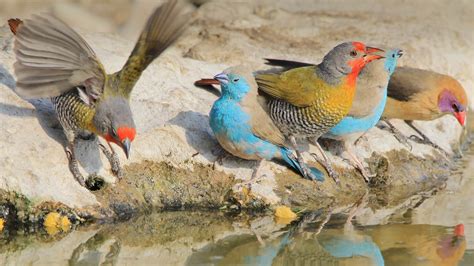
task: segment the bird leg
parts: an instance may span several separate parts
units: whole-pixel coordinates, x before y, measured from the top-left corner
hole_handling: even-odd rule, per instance
[[[317,178],[313,176],[313,175],[308,167],[304,161],[303,157],[298,147],[296,142],[296,138],[294,136],[290,136],[289,139],[293,150],[295,150],[297,157],[296,159],[300,166],[302,170],[304,177],[311,180],[316,180]]]
[[[400,143],[408,147],[410,150],[411,151],[413,147],[412,146],[408,141],[408,138],[403,135],[392,123],[387,120],[382,120],[387,124],[388,128],[388,129]]]
[[[117,154],[109,142],[108,145],[110,149],[110,150],[106,148],[103,144],[99,144],[100,149],[107,158],[111,166],[112,173],[120,180],[123,176],[123,174],[122,170],[120,166],[120,161]]]
[[[78,163],[75,156],[75,141],[76,143],[74,136],[72,136],[72,139],[68,138],[68,143],[66,147],[65,148],[66,155],[68,159],[69,165],[69,169],[72,174],[76,180],[81,186],[86,187],[85,181],[79,169]]]
[[[376,176],[375,174],[369,173],[366,169],[363,164],[357,157],[350,149],[350,148],[345,149],[351,158],[350,160],[353,167],[357,169],[362,175],[364,179],[368,184],[370,180],[370,179]]]
[[[262,167],[264,163],[262,162],[265,160],[260,160],[258,161],[257,162],[256,167],[253,172],[250,180],[248,181],[253,181],[259,178],[260,175],[259,174],[260,170]]]
[[[315,153],[311,153],[311,154],[318,162],[319,163],[326,169],[328,173],[333,179],[338,185],[340,182],[338,173],[332,168],[330,159],[329,159],[320,145],[317,140],[317,138],[313,138],[315,139],[311,139],[312,144],[317,147],[323,159],[322,161]]]
[[[433,142],[413,124],[413,121],[407,120],[405,120],[406,124],[412,128],[415,132],[421,136],[421,138],[415,135],[412,135],[408,138],[416,142],[421,144],[425,144],[430,145],[436,149],[437,149],[441,151],[446,155],[447,155],[447,152],[442,148]]]

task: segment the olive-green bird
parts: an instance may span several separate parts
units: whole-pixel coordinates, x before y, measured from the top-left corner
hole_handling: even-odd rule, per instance
[[[360,42],[346,42],[338,45],[325,55],[324,59],[319,65],[300,67],[285,71],[281,73],[261,74],[256,75],[256,80],[261,91],[268,96],[268,105],[271,118],[287,138],[291,141],[292,147],[296,151],[299,163],[305,166],[295,138],[313,138],[324,159],[319,161],[323,164],[335,181],[339,182],[337,174],[328,163],[329,160],[316,140],[328,131],[347,115],[351,108],[356,89],[357,78],[361,70],[370,62],[384,57],[376,53],[384,50],[367,46]],[[309,171],[306,167],[305,174]]]
[[[146,67],[157,57],[175,40],[179,37],[185,27],[190,14],[183,14],[184,7],[175,0],[170,0],[155,10],[149,19],[126,63],[120,71],[112,74],[106,74],[105,69],[92,49],[80,35],[59,19],[51,15],[37,15],[23,21],[16,19],[10,19],[9,24],[12,31],[16,36],[14,50],[17,59],[14,68],[17,79],[16,91],[22,98],[51,98],[59,120],[65,133],[68,143],[65,149],[69,162],[69,169],[79,183],[85,187],[85,181],[79,170],[74,151],[75,140],[80,135],[86,134],[99,135],[107,141],[110,150],[101,144],[101,149],[109,160],[113,174],[120,178],[122,174],[119,160],[110,142],[122,147],[128,159],[131,142],[135,139],[136,131],[129,101],[133,87]]]

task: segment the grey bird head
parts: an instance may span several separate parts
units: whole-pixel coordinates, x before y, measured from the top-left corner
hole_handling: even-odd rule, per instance
[[[130,146],[135,137],[136,133],[135,125],[132,117],[132,113],[127,99],[120,97],[111,97],[98,103],[93,121],[94,124],[99,134],[109,142],[112,142],[120,146],[128,159],[130,152]]]
[[[360,42],[346,42],[338,45],[326,54],[322,62],[318,67],[324,74],[335,78],[339,78],[351,74],[357,75],[367,63],[384,57],[376,53],[384,52],[380,48],[368,47],[364,44]]]

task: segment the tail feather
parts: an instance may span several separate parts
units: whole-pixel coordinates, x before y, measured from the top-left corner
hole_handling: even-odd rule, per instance
[[[325,180],[324,175],[321,171],[316,168],[312,167],[309,167],[312,177],[308,177],[304,175],[303,168],[294,156],[291,150],[288,149],[283,147],[282,146],[281,151],[282,157],[285,162],[295,170],[299,172],[303,177],[310,179],[316,180],[321,182]]]
[[[314,66],[314,64],[307,63],[303,62],[288,60],[281,59],[277,59],[265,58],[266,62],[264,63],[268,65],[282,67],[286,69],[291,69],[301,67],[310,66]]]
[[[17,30],[19,25],[21,25],[23,23],[22,20],[21,20],[17,18],[11,18],[13,19],[9,19],[8,22],[11,32],[15,35],[16,35]]]

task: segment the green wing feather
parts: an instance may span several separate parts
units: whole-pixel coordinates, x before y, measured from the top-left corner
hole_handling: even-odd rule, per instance
[[[120,71],[114,74],[111,80],[116,80],[119,92],[124,96],[128,97],[141,74],[152,61],[157,57],[180,36],[184,29],[190,15],[189,13],[183,14],[185,6],[176,0],[170,0],[155,10],[148,20],[132,52],[124,66]]]
[[[306,107],[311,105],[318,96],[318,91],[327,86],[321,79],[317,77],[314,66],[309,66],[289,70],[279,74],[257,74],[256,79],[260,90],[261,90],[266,94],[274,98],[281,99],[299,107]]]

